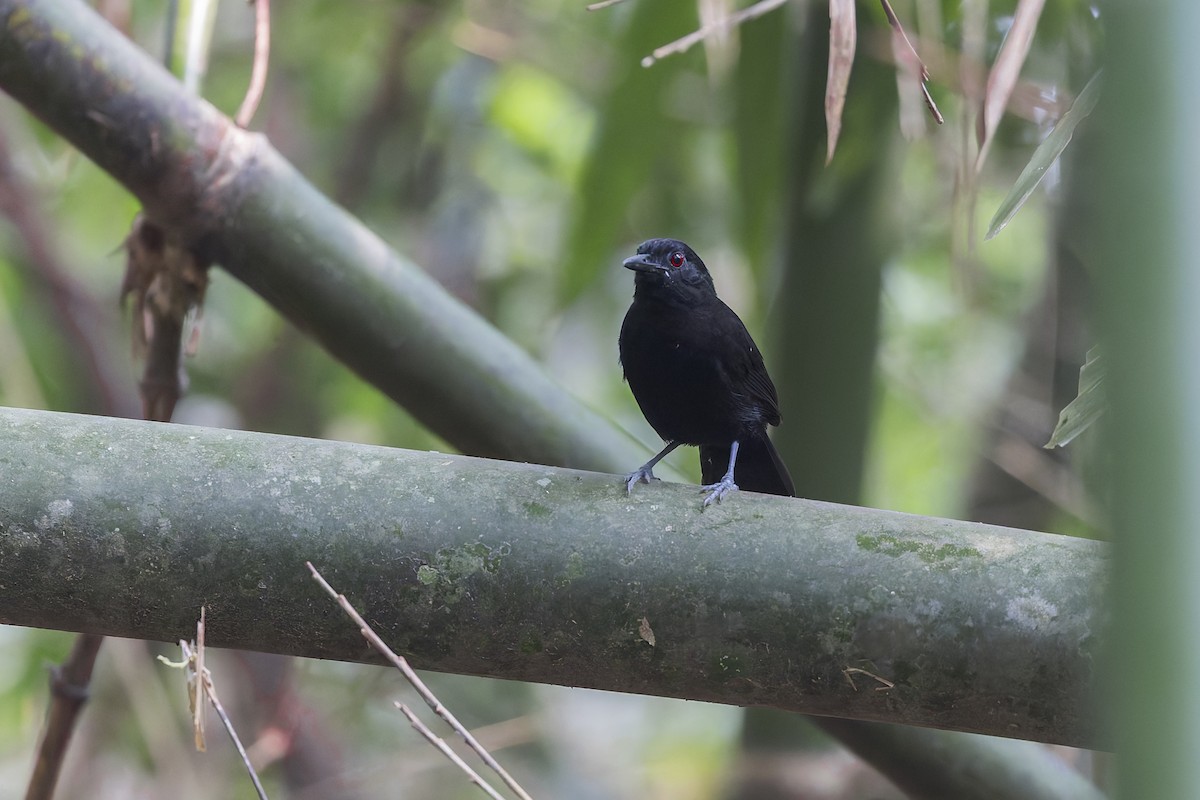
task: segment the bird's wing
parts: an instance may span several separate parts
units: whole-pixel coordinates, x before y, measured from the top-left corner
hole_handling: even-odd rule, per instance
[[[781,421],[781,415],[779,410],[776,389],[767,371],[761,355],[755,346],[753,357],[754,362],[746,377],[746,387],[751,396],[763,409],[766,422],[772,425],[778,425]]]
[[[764,420],[770,425],[777,425],[781,422],[776,389],[768,373],[761,353],[738,316],[722,302],[722,316],[728,315],[737,324],[728,326],[742,334],[727,337],[724,346],[728,348],[722,362],[728,365],[732,384],[742,389],[751,403],[761,408]]]

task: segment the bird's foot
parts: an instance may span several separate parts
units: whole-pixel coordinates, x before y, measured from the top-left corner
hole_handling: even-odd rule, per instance
[[[701,492],[709,494],[704,501],[703,506],[707,507],[714,502],[720,503],[725,495],[731,492],[740,490],[733,478],[733,474],[726,474],[719,482],[712,484],[701,486]]]
[[[644,465],[626,476],[626,482],[627,494],[631,494],[635,484],[640,482],[649,484],[650,482],[660,480],[652,474],[652,465]]]

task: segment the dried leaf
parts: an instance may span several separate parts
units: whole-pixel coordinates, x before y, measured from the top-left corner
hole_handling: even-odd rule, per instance
[[[190,713],[193,721],[194,743],[198,752],[206,752],[206,743],[204,725],[204,689],[201,674],[196,667],[196,657],[195,652],[187,641],[180,640],[180,645],[183,656],[183,667],[185,671],[186,683]]]
[[[977,132],[979,148],[975,166],[976,172],[980,171],[994,138],[994,134],[1018,80],[1021,69],[1029,51],[1045,0],[1019,0],[1013,18],[1012,25],[1002,45],[988,78]]]
[[[205,666],[205,622],[206,611],[205,607],[201,606],[200,620],[197,625],[197,633],[194,664],[195,675],[198,676],[198,685],[195,691],[200,701],[193,706],[193,725],[194,739],[197,750],[201,752],[206,751],[205,732],[205,711],[206,705],[203,701],[205,697],[206,684],[208,680],[207,670]],[[189,682],[189,692],[193,691]]]
[[[830,0],[830,32],[829,61],[825,102],[825,110],[827,129],[827,151],[826,164],[830,163],[834,154],[841,127],[842,115],[856,47],[856,16],[854,0]]]
[[[178,640],[182,658],[177,663],[162,655],[157,656],[158,660],[167,666],[184,671],[190,712],[193,722],[194,741],[197,751],[206,752],[205,726],[205,700],[209,698],[209,692],[211,681],[203,662],[204,646],[204,608],[202,605],[197,639],[190,643],[186,640]]]
[[[643,617],[640,621],[639,628],[639,636],[651,646],[655,646],[656,642],[655,634],[654,633],[647,618]]]

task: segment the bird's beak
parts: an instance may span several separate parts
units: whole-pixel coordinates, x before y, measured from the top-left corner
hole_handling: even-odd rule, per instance
[[[623,265],[625,268],[639,272],[648,273],[653,272],[662,268],[652,260],[649,255],[643,254],[638,254],[624,260]]]

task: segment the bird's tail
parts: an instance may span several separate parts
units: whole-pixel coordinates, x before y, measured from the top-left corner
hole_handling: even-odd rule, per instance
[[[748,437],[741,441],[733,479],[741,490],[785,496],[795,496],[795,488],[789,473],[774,445],[764,432],[761,436]],[[719,482],[728,468],[730,445],[700,445],[699,451],[702,474],[702,482],[706,485]]]

